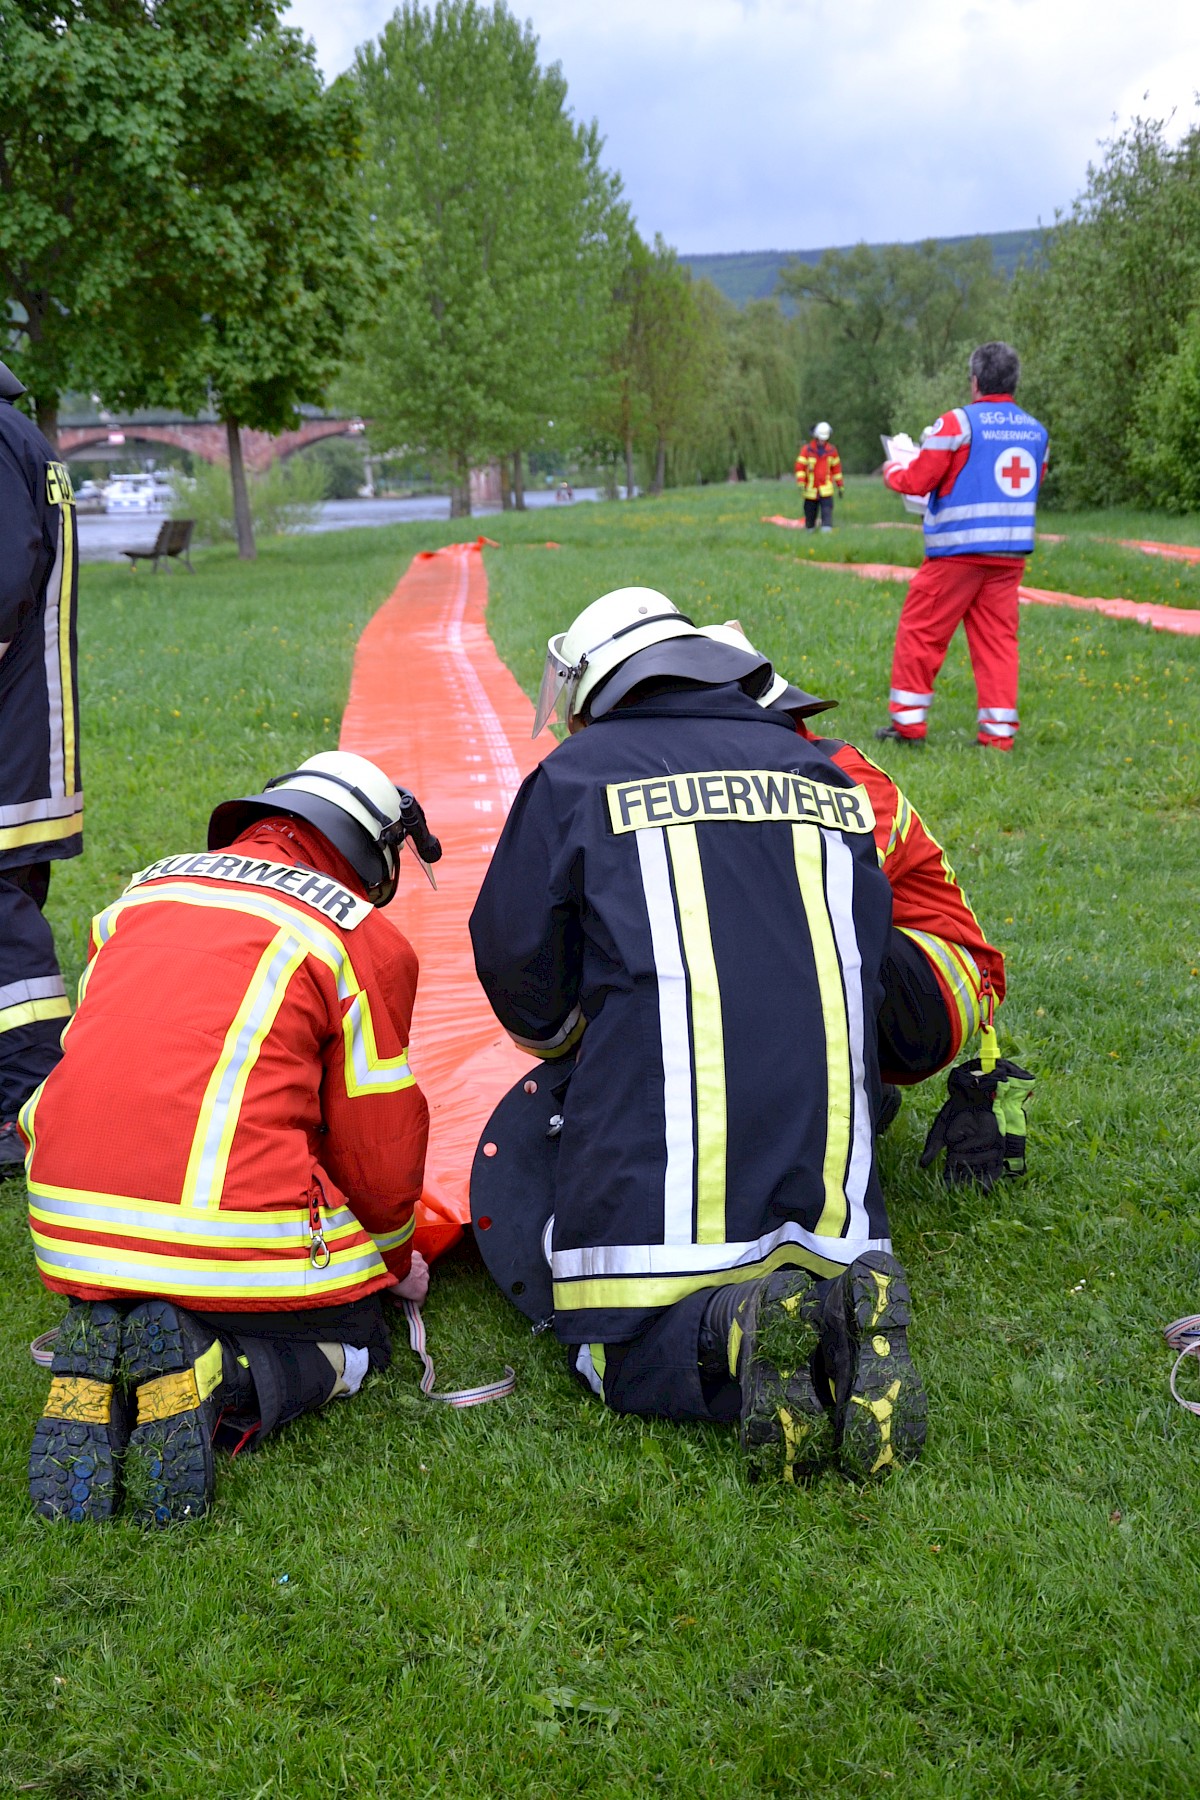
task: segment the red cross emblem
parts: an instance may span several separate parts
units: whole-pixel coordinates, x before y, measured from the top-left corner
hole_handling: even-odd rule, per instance
[[[995,479],[1001,491],[1009,498],[1021,498],[1031,491],[1037,481],[1037,465],[1027,451],[1018,446],[1009,446],[996,458],[994,466]]]

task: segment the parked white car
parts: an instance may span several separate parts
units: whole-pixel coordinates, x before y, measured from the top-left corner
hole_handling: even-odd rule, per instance
[[[110,513],[148,513],[167,509],[174,503],[175,491],[172,478],[169,471],[157,471],[122,475],[113,478],[106,491],[105,510]]]

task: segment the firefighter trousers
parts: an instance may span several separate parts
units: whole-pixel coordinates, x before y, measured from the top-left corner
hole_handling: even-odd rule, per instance
[[[1018,706],[1018,592],[1025,561],[1013,557],[1011,567],[966,556],[927,558],[911,581],[901,614],[894,648],[889,705],[893,726],[906,738],[924,739],[935,682],[958,624],[964,626],[977,690],[978,742],[1010,749],[1019,725]]]
[[[0,870],[0,1120],[11,1120],[61,1058],[61,1036],[70,1010],[56,956],[52,931],[42,912],[48,893],[51,864],[47,862]]]
[[[735,1422],[740,1413],[740,1393],[736,1381],[703,1376],[701,1368],[701,1331],[705,1312],[715,1290],[709,1288],[680,1300],[659,1314],[632,1340],[619,1344],[567,1346],[568,1363],[573,1373],[612,1410],[621,1413],[659,1417],[674,1421]]]
[[[803,504],[805,527],[808,531],[816,529],[819,516],[822,529],[832,529],[833,505],[833,495],[824,496],[804,497]]]

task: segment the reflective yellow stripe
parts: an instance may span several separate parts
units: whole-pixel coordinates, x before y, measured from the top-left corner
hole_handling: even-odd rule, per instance
[[[810,934],[821,1003],[827,1067],[827,1104],[826,1139],[823,1166],[824,1204],[814,1233],[823,1236],[840,1236],[847,1221],[845,1178],[850,1141],[851,1113],[851,1074],[848,1018],[841,968],[826,899],[821,834],[793,825],[794,856],[797,876]]]
[[[349,1097],[392,1093],[414,1085],[406,1047],[397,1057],[386,1058],[379,1056],[374,1035],[369,996],[361,991],[351,1002],[342,1019],[345,1052],[344,1071],[346,1092]]]
[[[694,825],[674,825],[665,829],[677,898],[682,949],[689,980],[696,1093],[696,1243],[720,1243],[726,1240],[727,1109],[722,1008],[696,831]]]
[[[0,851],[43,842],[54,842],[68,838],[79,833],[82,828],[81,814],[76,813],[64,818],[48,819],[0,829]]]
[[[306,946],[286,929],[278,932],[263,952],[250,983],[226,1035],[221,1053],[207,1083],[188,1162],[180,1203],[185,1210],[213,1210],[219,1206],[232,1143],[247,1082],[282,1003],[290,981],[309,953]]]
[[[963,947],[916,928],[899,927],[941,973],[950,992],[950,999],[957,1013],[962,1033],[961,1042],[973,1034],[982,1025],[982,1012],[980,999],[981,977],[977,963]]]
[[[373,1234],[377,1249],[383,1254],[402,1247],[412,1238],[415,1228],[415,1214],[402,1226],[393,1232],[381,1234]]]
[[[786,1265],[805,1267],[822,1276],[843,1273],[847,1263],[821,1257],[800,1246],[789,1244],[774,1251],[760,1261],[731,1269],[707,1271],[701,1274],[654,1277],[610,1277],[554,1284],[555,1309],[559,1314],[582,1310],[648,1309],[673,1305],[679,1300],[704,1289],[751,1281]]]
[[[75,762],[76,742],[73,677],[70,640],[73,608],[75,543],[75,517],[73,505],[63,504],[61,511],[63,542],[62,572],[59,599],[59,645],[60,685],[63,715],[63,774],[65,795],[75,794]]]
[[[221,1208],[218,1213],[184,1213],[176,1202],[159,1202],[106,1193],[52,1186],[37,1179],[36,1167],[29,1188],[29,1214],[32,1230],[41,1225],[76,1231],[97,1231],[108,1237],[166,1242],[184,1247],[259,1250],[265,1257],[307,1243],[311,1232],[307,1205],[267,1211]],[[323,1213],[324,1236],[332,1248],[365,1230],[349,1208]]]
[[[70,1002],[63,996],[16,1003],[0,1010],[0,1034],[40,1020],[70,1016]]]

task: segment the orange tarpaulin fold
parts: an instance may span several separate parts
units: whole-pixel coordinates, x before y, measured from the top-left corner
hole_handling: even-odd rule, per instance
[[[391,914],[414,947],[421,964],[411,1046],[413,1071],[430,1104],[431,1124],[424,1193],[417,1211],[415,1245],[429,1259],[451,1246],[469,1220],[468,1178],[479,1135],[494,1105],[530,1064],[531,1057],[516,1050],[496,1023],[475,976],[467,921],[516,787],[555,742],[548,732],[532,742],[533,707],[491,645],[485,622],[487,591],[481,541],[418,556],[359,640],[340,737],[341,747],[372,758],[393,780],[414,790],[445,853],[436,867],[437,891],[430,889],[410,852],[401,853],[401,881]]]

